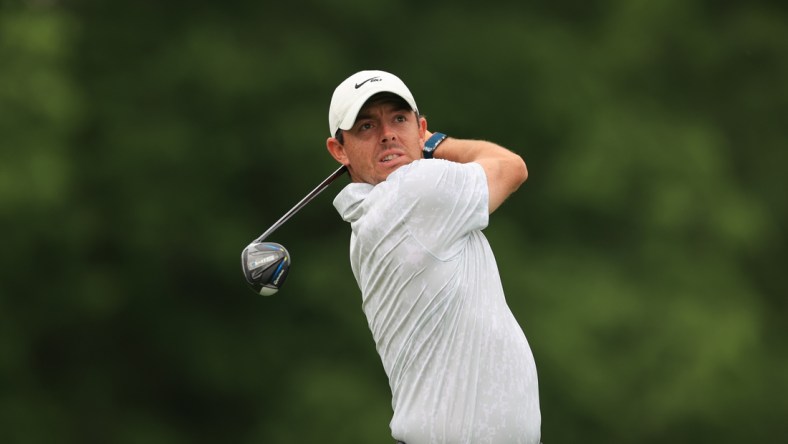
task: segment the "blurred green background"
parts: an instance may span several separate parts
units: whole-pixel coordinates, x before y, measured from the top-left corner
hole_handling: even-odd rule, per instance
[[[782,1],[597,0],[537,2],[181,1],[2,0],[0,12],[0,224],[3,234],[0,276],[0,441],[6,443],[389,443],[390,392],[365,321],[347,257],[349,230],[330,202],[347,180],[342,178],[271,237],[289,248],[293,264],[287,285],[276,297],[260,298],[246,288],[240,269],[240,251],[337,167],[325,149],[328,104],[335,85],[358,69],[384,69],[399,75],[409,85],[432,128],[454,136],[491,139],[523,155],[531,178],[492,218],[486,233],[496,253],[509,302],[530,341],[539,371],[545,443],[774,443],[788,437],[788,280],[786,276],[788,97],[788,9]]]

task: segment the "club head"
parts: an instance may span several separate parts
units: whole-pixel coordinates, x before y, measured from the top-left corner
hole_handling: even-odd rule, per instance
[[[289,270],[290,262],[289,253],[282,245],[270,242],[253,242],[244,249],[241,256],[244,274],[247,281],[254,291],[263,296],[269,296],[275,294],[283,285]]]

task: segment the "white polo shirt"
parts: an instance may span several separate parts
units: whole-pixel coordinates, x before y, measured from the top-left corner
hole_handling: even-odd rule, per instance
[[[351,182],[333,201],[342,218],[351,223],[350,262],[362,295],[362,306],[391,387],[394,414],[390,425],[393,437],[408,444],[435,443],[538,443],[540,438],[540,415],[536,369],[528,342],[506,303],[495,259],[482,230],[488,223],[488,190],[485,172],[478,163],[461,164],[434,159],[415,161],[398,169],[377,186]]]

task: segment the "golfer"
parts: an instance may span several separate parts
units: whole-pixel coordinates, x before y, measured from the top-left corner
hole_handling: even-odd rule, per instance
[[[539,443],[541,419],[535,363],[526,337],[507,305],[493,253],[481,230],[488,225],[489,217],[528,177],[522,157],[494,143],[476,140],[463,140],[428,131],[426,119],[420,115],[412,93],[398,77],[383,71],[359,71],[337,86],[330,103],[328,150],[337,161],[347,166],[352,181],[333,200],[342,218],[351,224],[350,263],[362,295],[362,306],[391,387],[393,414],[390,425],[394,440],[408,444]]]

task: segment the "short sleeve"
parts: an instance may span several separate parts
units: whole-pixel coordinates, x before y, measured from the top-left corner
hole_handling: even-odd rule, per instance
[[[392,174],[392,179],[398,181],[398,206],[406,208],[409,215],[404,221],[410,234],[432,254],[442,260],[447,260],[460,252],[472,231],[484,229],[488,225],[489,215],[488,206],[489,192],[485,173],[481,165],[474,163],[462,164],[439,159],[415,161],[400,174]]]

